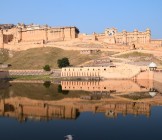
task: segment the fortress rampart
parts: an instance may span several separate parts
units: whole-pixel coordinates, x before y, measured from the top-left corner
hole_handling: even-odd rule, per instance
[[[43,26],[39,25],[32,24],[28,25],[22,24],[14,25],[2,24],[4,25],[0,25],[0,30],[1,28],[0,35],[0,48],[7,48],[14,49],[16,45],[17,46],[21,46],[18,48],[23,49],[20,47],[25,47],[25,49],[33,48],[33,47],[37,46],[42,47],[43,45],[41,44],[47,44],[53,42],[65,41],[78,40],[83,42],[90,41],[97,41],[103,43],[114,45],[123,45],[127,46],[132,45],[139,45],[139,44],[147,46],[149,45],[154,46],[162,46],[162,40],[155,40],[151,39],[151,31],[150,29],[146,29],[146,31],[141,32],[136,29],[132,32],[128,32],[125,30],[121,31],[123,32],[117,32],[119,31],[115,28],[109,28],[105,29],[104,33],[94,33],[89,35],[85,34],[79,34],[79,30],[78,28],[74,26],[62,27],[50,27],[46,25]],[[23,46],[27,43],[28,43],[27,47]],[[33,43],[38,45],[32,45]]]
[[[39,43],[41,42],[43,44],[53,41],[61,41],[70,40],[74,39],[78,37],[79,31],[76,27],[50,27],[46,25],[45,26],[35,25],[30,25],[18,24],[18,25],[11,28],[3,27],[5,28],[1,29],[0,36],[0,48],[3,48],[4,46],[4,44],[9,44],[11,45],[20,44],[24,42],[34,42]]]

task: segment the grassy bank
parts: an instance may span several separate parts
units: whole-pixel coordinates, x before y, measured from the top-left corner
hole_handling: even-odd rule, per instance
[[[34,75],[30,76],[10,76],[11,79],[16,80],[40,80],[47,81],[51,80],[50,75]]]

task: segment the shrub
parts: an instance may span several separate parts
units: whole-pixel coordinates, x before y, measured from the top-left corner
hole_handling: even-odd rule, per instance
[[[68,58],[65,57],[61,59],[58,59],[57,63],[59,68],[70,66],[70,63]]]
[[[51,69],[49,65],[46,65],[42,68],[46,71],[51,71]]]

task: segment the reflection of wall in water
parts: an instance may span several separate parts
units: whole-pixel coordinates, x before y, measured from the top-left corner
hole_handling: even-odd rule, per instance
[[[137,92],[142,91],[149,91],[147,90],[151,87],[149,87],[149,83],[147,83],[145,82],[144,86],[140,85],[142,84],[142,82],[139,84],[133,81],[129,80],[108,80],[106,81],[61,81],[62,89],[65,90],[79,90],[96,91],[114,91],[118,92],[133,91]]]
[[[104,106],[100,108],[98,108],[97,112],[102,112],[103,109],[105,111],[105,115],[108,117],[117,117],[119,113],[123,114],[124,116],[128,114],[139,115],[143,115],[150,116],[150,113],[151,109],[149,104],[145,103],[119,103],[115,104],[109,104],[104,107]]]
[[[32,103],[32,101],[27,103],[21,103],[21,104],[17,101],[11,99],[7,100],[9,101],[1,99],[3,100],[0,100],[0,114],[3,116],[15,117],[22,121],[22,120],[31,119],[45,120],[49,120],[54,118],[67,119],[75,119],[79,116],[78,115],[77,109],[72,106],[54,105],[44,103],[40,101],[39,103],[39,101],[36,103]]]
[[[129,102],[131,103],[125,102],[114,102],[106,103],[102,105],[95,103],[94,104],[82,103],[77,102],[76,104],[69,105],[69,103],[62,105],[62,103],[56,105],[53,101],[53,103],[41,101],[31,100],[26,100],[26,98],[20,98],[22,99],[14,98],[12,98],[8,99],[1,99],[0,102],[0,115],[5,116],[13,117],[16,118],[21,121],[28,119],[32,119],[37,120],[35,119],[42,120],[50,120],[54,118],[67,119],[75,119],[79,116],[79,112],[86,112],[86,111],[98,113],[96,112],[104,112],[107,117],[116,117],[120,113],[124,115],[130,114],[137,115],[144,115],[149,116],[150,114],[151,109],[151,105],[147,103],[137,103]]]

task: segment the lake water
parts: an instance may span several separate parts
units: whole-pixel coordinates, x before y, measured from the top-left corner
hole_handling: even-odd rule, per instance
[[[141,140],[162,140],[162,134],[161,132],[162,128],[162,84],[151,81],[127,81],[112,80],[108,81],[64,81],[55,83],[36,81],[31,82],[27,81],[0,81],[0,139],[5,140],[47,140],[65,140],[65,135],[72,135],[74,140]]]

